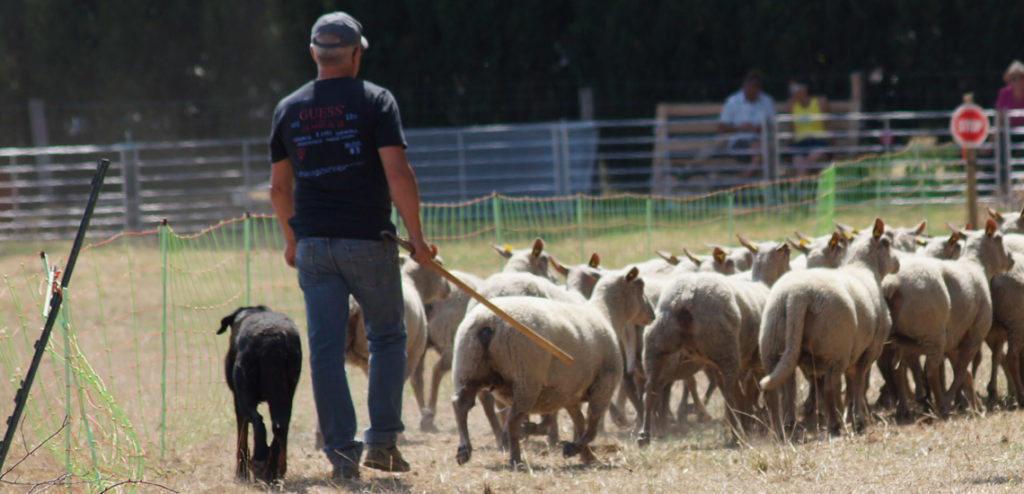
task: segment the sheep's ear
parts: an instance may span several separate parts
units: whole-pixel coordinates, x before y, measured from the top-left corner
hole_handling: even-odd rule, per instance
[[[553,257],[549,257],[549,262],[552,267],[559,273],[564,276],[567,276],[570,270],[565,266],[556,261]]]
[[[784,253],[788,254],[790,250],[789,244],[785,242],[784,242],[774,249],[778,252],[783,253]]]
[[[628,272],[626,276],[626,280],[627,282],[631,282],[637,278],[639,274],[639,272],[638,268],[634,266]]]
[[[841,234],[846,240],[852,240],[855,232],[852,232],[850,227],[846,225],[839,223],[835,223],[835,227],[837,232]]]
[[[997,221],[1001,222],[1003,219],[1001,213],[994,209],[990,207],[991,208],[987,208],[987,211],[989,216]],[[1024,216],[1024,210],[1022,210],[1022,216]]]
[[[698,257],[691,253],[688,249],[684,247],[683,250],[685,256],[693,263],[698,267],[702,264],[702,260]]]
[[[810,239],[808,237],[798,230],[794,230],[794,233],[798,239],[801,243],[801,244],[805,245],[808,243],[810,243]]]
[[[500,246],[496,244],[492,244],[492,248],[496,251],[496,253],[503,257],[507,259],[512,256],[512,251],[511,247],[507,244]]]
[[[960,239],[962,238],[960,232],[952,232],[948,240],[947,239],[947,244],[952,245],[953,245],[957,244]]]
[[[537,237],[534,243],[532,248],[531,257],[535,258],[539,256],[543,250],[544,246],[543,240],[539,237]]]
[[[677,265],[679,261],[677,257],[665,251],[659,250],[655,250],[656,254],[670,264]]]
[[[598,268],[600,264],[600,258],[599,254],[595,252],[591,256],[588,262],[588,266],[592,268]]]
[[[922,235],[926,229],[927,227],[927,220],[922,220],[916,228],[915,227],[914,234],[917,235]]]
[[[806,254],[809,250],[805,245],[801,243],[788,238],[787,237],[786,241],[792,248]]]
[[[832,250],[836,249],[840,244],[842,242],[846,240],[845,236],[838,232],[834,232],[828,243],[828,249]]]
[[[1020,214],[1020,218],[1024,219],[1024,208],[1023,206]]]
[[[719,247],[715,247],[712,252],[712,255],[715,261],[720,262],[724,262],[728,254],[723,248]]]
[[[758,251],[758,247],[750,242],[739,234],[737,234],[737,238],[741,245],[742,245],[752,252],[756,254]]]
[[[919,238],[915,238],[914,240],[917,245],[919,246],[923,246],[927,245],[927,241],[925,239]]]
[[[873,228],[872,234],[873,238],[877,239],[881,237],[884,232],[884,222],[880,218],[876,218]]]
[[[985,235],[988,237],[992,237],[996,232],[998,228],[994,220],[990,218],[987,220],[985,228]]]

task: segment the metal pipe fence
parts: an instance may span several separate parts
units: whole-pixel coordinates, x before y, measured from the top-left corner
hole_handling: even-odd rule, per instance
[[[427,204],[466,201],[496,192],[507,196],[552,197],[633,193],[680,197],[699,195],[752,183],[766,184],[799,177],[838,162],[836,184],[870,184],[870,195],[861,187],[836,201],[884,200],[938,202],[961,201],[964,174],[959,151],[950,144],[949,112],[829,113],[814,117],[826,122],[818,159],[802,170],[793,165],[796,158],[810,153],[794,144],[793,116],[782,114],[757,137],[760,146],[730,147],[733,136],[715,133],[716,119],[709,118],[584,121],[407,130],[408,154],[420,182],[421,200]],[[182,232],[197,231],[224,218],[272,212],[267,191],[270,171],[266,138],[163,142],[125,142],[107,145],[0,148],[0,239],[68,237],[73,233],[81,205],[88,193],[90,172],[98,158],[111,158],[112,165],[93,219],[93,236],[153,228],[167,218]],[[994,121],[991,138],[979,149],[979,198],[1004,205],[1013,201],[1015,185],[1024,181],[1024,125],[1010,128],[1010,119],[1024,117],[1024,109],[1000,115],[990,109],[987,113]],[[777,200],[770,187],[761,187],[767,201]]]

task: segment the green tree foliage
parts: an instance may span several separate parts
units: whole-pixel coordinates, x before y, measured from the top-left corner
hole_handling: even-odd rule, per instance
[[[818,91],[839,98],[849,96],[848,73],[878,67],[899,77],[899,89],[888,103],[900,108],[948,108],[957,103],[959,92],[975,90],[981,103],[992,104],[1003,68],[1014,58],[1024,58],[1019,32],[1024,24],[1024,3],[993,0],[850,0],[781,2],[774,0],[522,0],[514,2],[459,0],[352,0],[344,2],[321,0],[4,0],[0,5],[0,105],[23,105],[28,98],[43,98],[50,102],[191,102],[199,112],[220,103],[261,122],[275,100],[316,74],[308,53],[308,29],[322,12],[343,9],[361,19],[371,44],[361,75],[394,90],[409,125],[455,125],[577,117],[577,89],[594,87],[599,117],[646,117],[658,100],[717,101],[736,89],[742,72],[756,66],[768,73],[767,90],[781,100],[790,75],[809,76]]]

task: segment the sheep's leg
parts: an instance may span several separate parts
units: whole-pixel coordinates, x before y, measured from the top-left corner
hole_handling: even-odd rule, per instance
[[[723,389],[729,398],[726,404],[726,415],[731,427],[731,431],[735,439],[739,439],[743,437],[747,428],[749,428],[749,424],[747,420],[749,413],[739,380],[734,376],[723,377],[723,382],[726,383]]]
[[[944,356],[940,353],[937,354],[933,353],[926,356],[925,371],[927,377],[929,390],[932,397],[932,409],[943,419],[948,418],[948,409],[945,397],[945,392],[941,375],[944,362]]]
[[[712,377],[712,373],[706,366],[703,371],[709,383],[704,395],[703,400],[705,403],[709,401],[713,393],[717,388],[719,384]]]
[[[608,390],[606,396],[599,396],[604,393],[596,393],[589,402],[586,419],[586,426],[581,436],[570,443],[564,443],[563,448],[563,456],[570,457],[580,453],[581,459],[585,464],[589,464],[597,460],[592,450],[589,445],[595,438],[599,428],[599,424],[609,405],[611,396],[611,390]]]
[[[913,407],[909,388],[908,373],[908,362],[910,357],[904,354],[899,360],[893,377],[895,381],[897,397],[896,406],[896,418],[898,423],[910,423],[913,419]],[[916,355],[912,358],[916,359]]]
[[[692,379],[683,379],[683,389],[682,396],[677,407],[675,417],[677,423],[681,424],[685,423],[688,415],[690,406],[689,402],[689,398],[691,395],[696,396],[697,392],[691,385]]]
[[[617,406],[614,402],[610,404],[609,410],[609,414],[616,426],[623,427],[628,426],[628,419],[627,419],[624,411],[625,409],[625,403],[623,399],[623,406]]]
[[[1001,335],[993,335],[998,331],[992,330],[986,340],[991,352],[991,360],[990,379],[987,388],[987,394],[986,405],[989,410],[993,410],[999,402],[998,377],[999,369],[1004,365],[1003,344],[1005,341],[1005,332]],[[977,372],[977,366],[973,366],[972,373]],[[977,354],[979,358],[981,354],[980,350]]]
[[[889,408],[897,405],[900,398],[899,386],[896,375],[896,368],[899,361],[899,351],[891,344],[887,344],[883,346],[882,352],[877,361],[876,364],[883,378],[884,384],[879,391],[879,397],[876,403],[876,407]]]
[[[712,417],[707,410],[705,404],[709,398],[710,392],[706,392],[703,398],[700,397],[698,388],[695,376],[691,376],[684,380],[690,390],[695,410],[696,419],[700,422],[705,423],[711,421]],[[708,390],[713,392],[716,387],[715,382],[709,379]]]
[[[856,364],[851,371],[847,372],[847,400],[849,403],[850,417],[850,421],[854,431],[858,433],[863,432],[867,424],[868,417],[868,413],[865,396],[865,388],[871,361],[865,357],[862,357],[861,361]]]
[[[466,384],[456,390],[453,400],[453,405],[456,423],[460,440],[457,451],[456,459],[459,465],[465,464],[471,457],[472,448],[468,430],[468,412],[474,405],[479,387],[474,384]]]
[[[1021,378],[1021,371],[1020,358],[1022,349],[1020,345],[1011,341],[1005,359],[1005,372],[1010,388],[1015,395],[1017,401],[1018,407],[1024,407],[1024,382]]]
[[[508,448],[507,439],[504,429],[495,411],[495,401],[493,396],[490,392],[485,390],[478,395],[481,406],[492,429],[498,448],[504,450]]]
[[[620,387],[619,391],[617,392],[609,411],[610,416],[613,422],[616,426],[623,427],[627,425],[627,421],[625,415],[622,411],[625,409],[626,397],[624,389]]]
[[[645,368],[647,376],[645,387],[644,409],[642,430],[638,436],[638,445],[642,447],[649,444],[651,437],[655,410],[661,410],[660,402],[663,398],[659,392],[662,387],[660,382],[658,381],[663,371],[665,356],[654,359],[649,370],[645,361]]]
[[[967,395],[968,405],[973,409],[977,409],[977,397],[973,389],[973,377],[968,368],[977,350],[977,345],[973,345],[968,342],[964,342],[957,348],[952,360],[953,362],[954,378],[950,388],[946,391],[945,398],[947,404],[951,403],[962,389],[971,393]]]
[[[522,463],[521,442],[522,434],[522,425],[528,415],[530,409],[539,395],[540,389],[536,387],[532,387],[520,381],[513,386],[512,399],[508,409],[505,427],[507,442],[509,449],[509,465],[513,468],[518,468]]]
[[[914,380],[915,388],[915,398],[918,403],[924,403],[928,401],[929,387],[929,382],[924,368],[921,366],[920,355],[916,355],[906,362],[908,368]]]
[[[840,382],[840,374],[832,371],[826,371],[822,378],[822,394],[828,420],[828,430],[831,435],[839,435],[842,427],[841,415]],[[850,383],[848,380],[848,387]]]
[[[548,438],[549,446],[554,447],[558,446],[558,432],[557,413],[552,414],[542,414],[539,422],[535,424],[526,419],[522,426],[522,431],[525,436],[538,435],[544,435]]]
[[[421,410],[421,431],[422,429],[422,423],[426,406],[424,391],[424,371],[426,356],[424,351],[424,355],[421,355],[409,377],[409,381],[414,393],[414,397],[416,401],[418,409]]]
[[[443,351],[438,361],[434,365],[431,378],[431,385],[429,393],[429,399],[427,407],[423,411],[420,426],[421,431],[430,432],[435,432],[438,430],[434,423],[434,419],[436,414],[439,391],[439,387],[443,377],[451,369],[452,361],[452,352],[450,348]]]
[[[633,406],[636,413],[636,417],[640,417],[643,409],[643,402],[635,374],[625,376],[623,382],[623,389],[626,391],[628,400]],[[626,411],[624,407],[622,411]]]
[[[574,431],[573,436],[574,441],[579,442],[586,430],[586,420],[582,412],[580,405],[574,405],[565,408],[573,422]],[[589,464],[597,459],[591,448],[585,447],[580,452],[582,461]]]
[[[768,415],[768,420],[769,426],[776,434],[779,441],[784,440],[785,434],[783,425],[781,397],[781,390],[777,388],[770,390],[766,390],[763,392]]]
[[[822,396],[822,383],[820,376],[809,379],[810,387],[807,397],[802,406],[803,420],[803,424],[807,429],[812,430],[817,429],[824,419],[822,412],[823,407]]]

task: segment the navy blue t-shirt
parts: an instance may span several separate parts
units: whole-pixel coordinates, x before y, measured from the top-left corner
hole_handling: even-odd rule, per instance
[[[382,230],[394,232],[395,228],[390,219],[391,201],[385,174],[378,153],[378,148],[390,146],[406,146],[397,104],[388,90],[367,81],[354,78],[334,78],[311,81],[281,100],[275,109],[270,140],[270,150],[272,163],[290,157],[294,176],[294,198],[295,214],[289,222],[297,240],[308,237],[379,239]]]

